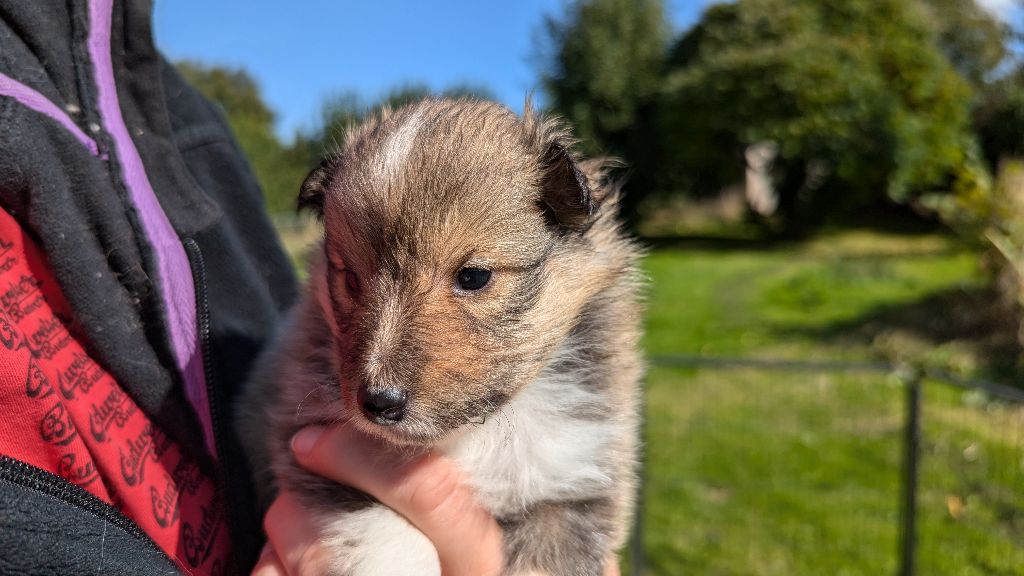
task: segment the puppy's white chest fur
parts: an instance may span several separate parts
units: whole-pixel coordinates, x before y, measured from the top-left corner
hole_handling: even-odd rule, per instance
[[[532,504],[543,501],[559,501],[593,497],[607,492],[613,483],[608,471],[609,445],[620,431],[615,420],[598,416],[607,413],[607,403],[595,392],[586,388],[584,374],[579,371],[561,373],[545,370],[483,424],[472,427],[440,448],[444,453],[458,462],[467,473],[483,504],[497,515],[516,514]]]

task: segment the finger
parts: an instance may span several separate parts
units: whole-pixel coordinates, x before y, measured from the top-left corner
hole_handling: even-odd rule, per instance
[[[288,576],[288,575],[272,546],[268,542],[265,546],[256,564],[252,570],[251,576]]]
[[[282,575],[299,576],[310,574],[322,574],[327,559],[323,549],[318,544],[318,534],[308,515],[295,501],[289,492],[281,491],[264,516],[264,530],[278,562],[283,570]]]
[[[437,550],[445,576],[475,576],[501,573],[502,564],[502,533],[491,514],[477,503],[475,494],[465,481],[465,477],[451,461],[433,454],[405,457],[388,451],[347,426],[329,429],[306,429],[295,436],[293,447],[299,464],[318,474],[366,492],[408,519],[431,540]]]
[[[611,555],[607,561],[605,567],[604,576],[620,576],[620,571],[618,559],[616,555]]]

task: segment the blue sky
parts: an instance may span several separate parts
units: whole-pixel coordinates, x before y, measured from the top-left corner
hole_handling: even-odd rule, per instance
[[[489,87],[500,100],[519,111],[526,93],[537,87],[536,45],[544,14],[561,14],[566,0],[248,0],[244,2],[221,0],[156,0],[155,33],[158,46],[173,60],[186,59],[243,67],[256,77],[270,106],[278,113],[277,131],[289,139],[297,129],[314,125],[323,100],[333,94],[350,88],[371,99],[402,83],[424,83],[435,89],[466,83]],[[712,0],[668,0],[669,16],[678,30],[688,28]],[[978,0],[1009,18],[1014,0]]]
[[[424,83],[437,90],[462,82],[486,86],[501,100],[518,111],[530,89],[537,88],[537,68],[532,58],[544,13],[560,14],[565,0],[406,0],[305,0],[250,0],[243,2],[220,0],[156,0],[155,33],[158,46],[173,60],[186,58],[246,68],[257,79],[269,104],[278,114],[278,133],[289,139],[297,128],[314,124],[325,97],[350,88],[369,98],[376,97],[391,87],[408,82]],[[693,23],[709,0],[676,0],[668,3],[673,24],[681,29]]]

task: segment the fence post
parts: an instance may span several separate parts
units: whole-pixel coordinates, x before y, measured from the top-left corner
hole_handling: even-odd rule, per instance
[[[899,377],[904,385],[906,393],[903,466],[903,477],[901,481],[901,523],[899,576],[911,576],[915,575],[917,502],[918,471],[921,429],[920,414],[921,388],[923,377],[922,370],[910,367],[903,367],[898,372]]]

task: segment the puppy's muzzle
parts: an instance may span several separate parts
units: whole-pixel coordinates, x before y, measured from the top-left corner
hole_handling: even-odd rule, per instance
[[[357,400],[365,415],[372,421],[385,426],[397,424],[404,417],[407,400],[407,392],[396,387],[370,388],[364,386],[359,389]]]

